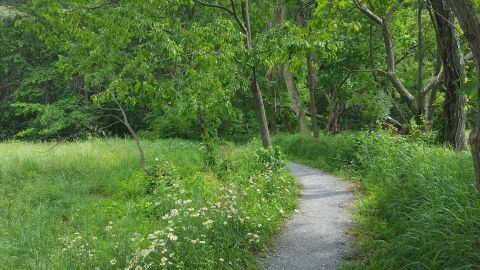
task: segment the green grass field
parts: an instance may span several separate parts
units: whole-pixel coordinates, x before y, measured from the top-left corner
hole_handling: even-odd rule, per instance
[[[238,147],[226,144],[218,147],[215,154],[217,164],[209,168],[205,164],[205,148],[201,144],[179,140],[144,142],[149,168],[147,177],[139,168],[136,149],[131,141],[115,139],[62,143],[0,143],[0,269],[240,269],[253,269],[259,266],[258,257],[268,246],[272,237],[296,206],[298,191],[297,183],[285,169],[278,151],[262,150],[255,144]]]

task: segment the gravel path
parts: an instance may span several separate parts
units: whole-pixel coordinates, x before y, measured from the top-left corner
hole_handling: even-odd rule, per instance
[[[289,163],[288,166],[293,173],[302,183],[301,196],[299,211],[287,222],[283,232],[276,241],[272,253],[266,260],[265,266],[267,270],[280,269],[284,270],[325,269],[338,269],[343,256],[349,249],[350,240],[347,232],[351,222],[349,214],[349,207],[353,197],[348,184],[322,172],[299,164]]]

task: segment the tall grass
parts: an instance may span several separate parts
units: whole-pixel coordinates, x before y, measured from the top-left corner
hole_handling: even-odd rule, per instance
[[[374,133],[348,133],[335,136],[324,134],[317,140],[308,137],[282,135],[275,138],[276,144],[281,145],[291,158],[303,161],[322,169],[358,179],[364,191],[361,195],[355,212],[358,226],[353,230],[358,239],[355,253],[351,255],[350,262],[345,265],[345,269],[480,269],[480,195],[476,192],[471,157],[467,151],[459,152],[443,147],[433,146],[380,132]]]
[[[198,143],[176,140],[143,142],[150,165],[148,177],[139,169],[135,145],[129,141],[112,139],[57,144],[13,142],[0,144],[0,269],[208,269],[255,268],[259,266],[256,255],[264,250],[282,222],[295,208],[298,189],[295,182],[285,169],[278,152],[259,150],[256,144],[237,147],[230,145],[219,146],[215,155],[217,162],[212,168],[205,165],[205,147]]]

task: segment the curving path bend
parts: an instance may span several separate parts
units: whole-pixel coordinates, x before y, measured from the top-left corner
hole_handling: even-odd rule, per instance
[[[351,239],[347,234],[349,227],[352,223],[349,212],[353,196],[348,182],[339,180],[318,170],[294,163],[289,163],[288,167],[302,184],[299,211],[287,222],[283,231],[275,242],[272,254],[266,258],[265,267],[268,270],[302,270],[339,269],[344,254],[349,251]]]

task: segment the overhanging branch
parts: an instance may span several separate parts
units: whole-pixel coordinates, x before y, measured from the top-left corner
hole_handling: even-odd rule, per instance
[[[231,15],[234,18],[244,34],[246,34],[247,30],[245,25],[244,24],[240,19],[237,12],[236,13],[235,2],[234,0],[230,0],[231,5],[232,9],[230,9],[225,6],[219,4],[215,4],[203,2],[198,0],[192,0],[196,3],[200,5],[212,8],[217,8],[225,11]]]

